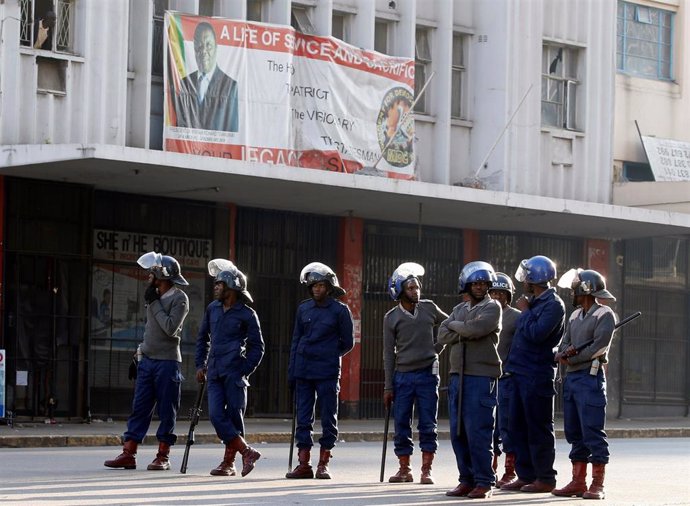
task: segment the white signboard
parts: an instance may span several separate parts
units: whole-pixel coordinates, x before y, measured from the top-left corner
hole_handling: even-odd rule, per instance
[[[653,173],[656,181],[690,181],[690,143],[667,139],[645,136],[640,136]]]
[[[6,385],[5,377],[6,379],[6,355],[4,349],[0,349],[0,418],[5,418],[6,407],[5,395]]]
[[[265,163],[352,173],[362,168],[374,166],[390,177],[408,179],[415,177],[414,123],[411,111],[414,98],[414,60],[365,50],[331,37],[307,35],[287,26],[194,16],[167,12],[165,19],[165,103],[164,150]]]

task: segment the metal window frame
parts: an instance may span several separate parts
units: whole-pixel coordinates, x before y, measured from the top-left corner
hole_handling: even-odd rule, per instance
[[[622,39],[622,46],[621,53],[616,53],[621,55],[621,62],[619,67],[617,62],[617,71],[641,77],[663,81],[675,81],[674,72],[674,66],[675,46],[673,41],[675,32],[675,24],[676,12],[669,10],[635,4],[622,0],[618,0],[623,6],[622,18],[617,16],[617,20],[622,19],[623,23],[622,33],[616,34]],[[628,9],[635,9],[634,16],[634,22],[645,24],[654,24],[650,22],[640,20],[639,13],[640,8],[646,9],[650,12],[655,11],[659,11],[659,20],[657,26],[659,30],[658,36],[656,41],[648,40],[643,41],[655,43],[657,48],[656,65],[656,75],[632,70],[626,66],[626,60],[628,56],[644,59],[649,59],[651,58],[633,54],[628,54],[627,49],[627,41],[634,38],[628,36]],[[662,48],[669,47],[670,50],[668,75],[664,75],[663,70]],[[663,33],[665,29],[663,22],[664,15],[670,16],[669,35],[669,43],[663,42]]]
[[[465,91],[467,71],[466,63],[467,59],[467,46],[468,34],[460,32],[453,32],[453,53],[451,56],[451,92],[453,89],[453,83],[458,79],[461,92],[460,97],[451,96],[451,105],[450,110],[451,114],[451,118],[458,119],[466,119],[467,115],[464,92]],[[456,37],[462,40],[461,51],[461,60],[459,64],[455,60],[455,41]],[[458,115],[453,114],[457,107]]]
[[[291,11],[291,16],[297,26],[292,26],[297,30],[305,34],[314,35],[316,34],[316,30],[309,16],[309,12],[307,12],[311,9],[305,6],[301,6],[293,5]]]
[[[572,57],[579,58],[579,49],[571,46],[548,44],[543,44],[545,46],[562,49],[562,60],[561,64],[563,69],[562,75],[553,75],[546,73],[542,73],[542,78],[546,79],[547,83],[554,82],[561,88],[561,100],[557,102],[541,99],[541,103],[557,104],[559,111],[557,125],[547,125],[574,131],[578,130],[577,119],[577,88],[581,83],[576,76],[570,76],[567,74],[568,62]]]

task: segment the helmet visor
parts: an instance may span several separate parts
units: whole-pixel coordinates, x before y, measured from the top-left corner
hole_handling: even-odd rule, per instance
[[[162,254],[158,253],[152,251],[140,256],[137,262],[141,267],[148,270],[154,268],[162,268]]]
[[[527,264],[527,259],[523,259],[520,264],[514,275],[515,279],[519,282],[524,282],[527,278],[529,271],[526,264]]]
[[[208,264],[208,271],[209,275],[215,278],[220,272],[227,271],[232,273],[236,275],[238,270],[234,263],[225,259],[220,258],[211,260]]]
[[[572,268],[561,276],[558,281],[557,286],[561,288],[570,289],[574,288],[579,282],[579,274],[583,270],[579,268]]]
[[[322,277],[335,276],[333,272],[329,267],[322,263],[318,262],[312,262],[305,266],[302,270],[300,274],[300,283],[306,284],[309,280],[307,279],[310,273],[316,273]]]
[[[420,277],[425,274],[425,270],[420,264],[412,262],[405,262],[399,266],[394,272],[392,276],[393,279],[401,278],[405,279],[409,277]]]

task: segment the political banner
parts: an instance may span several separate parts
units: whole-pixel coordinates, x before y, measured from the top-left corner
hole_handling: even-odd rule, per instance
[[[307,35],[287,26],[195,16],[167,12],[165,18],[165,69],[164,150],[256,162],[351,173],[374,166],[391,178],[414,179],[415,170],[413,104],[414,100],[414,59],[394,57],[355,47],[332,37]]]

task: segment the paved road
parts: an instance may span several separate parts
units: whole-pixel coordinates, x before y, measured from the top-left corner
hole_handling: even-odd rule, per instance
[[[207,473],[221,460],[221,445],[199,444],[193,448],[187,475],[179,474],[181,449],[174,449],[173,458],[174,470],[167,472],[149,472],[144,469],[155,453],[153,445],[140,447],[138,470],[109,470],[101,465],[104,460],[118,454],[114,447],[84,447],[0,449],[0,501],[2,505],[137,505],[304,504],[338,505],[425,504],[449,504],[458,502],[444,495],[444,491],[455,486],[457,477],[452,451],[446,441],[442,443],[434,468],[437,485],[379,483],[381,445],[373,442],[340,443],[336,449],[332,463],[333,480],[287,480],[282,477],[287,469],[288,448],[286,444],[274,443],[257,446],[264,456],[251,474],[244,478],[214,478]],[[657,438],[653,439],[611,439],[612,463],[607,469],[607,505],[690,505],[690,438]],[[583,504],[583,499],[563,499],[545,494],[532,495],[497,491],[491,500],[491,504],[536,506]],[[564,485],[571,477],[566,444],[559,441],[557,448],[557,464],[560,485]],[[386,477],[394,472],[397,464],[390,445],[388,453]],[[412,462],[416,480],[419,475],[420,457],[416,453]]]

